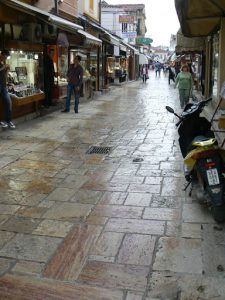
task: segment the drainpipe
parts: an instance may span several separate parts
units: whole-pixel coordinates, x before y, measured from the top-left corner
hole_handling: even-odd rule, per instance
[[[58,17],[58,0],[54,0],[55,4],[55,13]]]
[[[101,0],[99,0],[99,22],[101,25]]]

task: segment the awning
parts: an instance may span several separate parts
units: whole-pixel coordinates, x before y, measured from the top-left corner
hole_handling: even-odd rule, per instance
[[[126,48],[124,45],[120,44],[120,50],[126,52],[127,49]]]
[[[117,46],[119,47],[120,43],[120,40],[115,37],[107,31],[105,29],[104,34],[105,35],[107,40],[109,40],[109,41],[112,45]]]
[[[89,33],[84,31],[80,29],[79,28],[78,33],[79,33],[85,37],[87,45],[88,44],[92,44],[100,46],[102,43],[102,41]]]
[[[141,53],[139,55],[139,65],[141,65],[148,64],[148,60],[145,54]]]
[[[122,44],[126,46],[128,48],[134,51],[135,54],[139,54],[139,52],[136,48],[129,44],[123,41],[122,40]]]
[[[183,34],[188,37],[201,37],[210,35],[217,31],[220,27],[221,18],[225,16],[225,0],[175,0],[175,5],[181,28]]]
[[[80,16],[80,19],[84,20],[86,22],[102,33],[103,33],[103,37],[113,45],[115,46],[119,46],[120,45],[120,41],[119,38],[116,37],[111,34],[108,30],[104,28],[99,24],[99,25],[93,22],[92,22],[89,20],[84,16]]]
[[[189,38],[191,37],[185,37],[182,33],[180,29],[177,33],[177,40],[176,53],[187,52],[200,52],[204,50],[205,48],[205,38],[203,37],[195,37]]]
[[[74,31],[76,31],[80,29],[83,29],[83,27],[79,25],[62,18],[44,11],[36,7],[22,2],[17,0],[1,0],[1,3],[5,5],[20,11],[39,18],[51,24],[55,24],[58,28],[74,33]]]

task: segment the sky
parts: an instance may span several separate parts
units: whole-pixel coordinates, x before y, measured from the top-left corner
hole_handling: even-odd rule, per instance
[[[165,46],[169,46],[169,43],[171,34],[176,34],[179,29],[180,25],[177,16],[175,8],[174,0],[104,0],[109,4],[145,4],[146,22],[147,32],[145,36],[153,39],[152,46],[158,46],[162,45]]]

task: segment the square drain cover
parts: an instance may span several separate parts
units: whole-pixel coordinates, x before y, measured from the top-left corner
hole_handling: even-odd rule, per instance
[[[91,146],[86,153],[87,154],[108,154],[112,151],[112,147],[105,147]]]

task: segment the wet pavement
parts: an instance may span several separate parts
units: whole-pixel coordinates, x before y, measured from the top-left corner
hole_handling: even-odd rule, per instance
[[[80,104],[79,114],[63,114],[59,111],[19,124],[16,130],[0,131],[0,300],[34,299],[43,300],[176,300],[225,300],[225,242],[224,227],[214,223],[210,211],[194,199],[189,198],[183,191],[184,184],[182,160],[177,143],[176,119],[165,111],[165,104],[179,109],[178,91],[168,84],[167,79],[163,74],[157,79],[151,71],[149,79],[145,85],[140,81],[113,88],[110,92],[97,97],[91,101]],[[91,146],[111,147],[111,151],[108,155],[100,154],[86,154]]]

